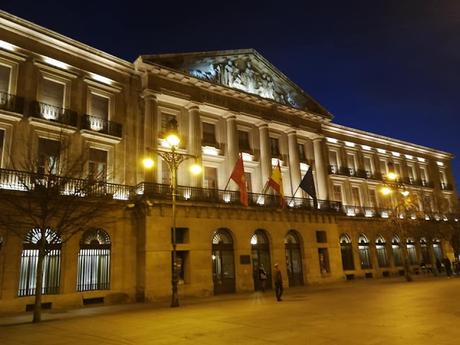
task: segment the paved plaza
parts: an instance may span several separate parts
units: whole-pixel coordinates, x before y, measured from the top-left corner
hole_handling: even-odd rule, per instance
[[[460,343],[460,278],[418,278],[415,282],[407,283],[401,279],[354,281],[322,286],[311,286],[286,290],[283,302],[277,302],[271,292],[221,296],[202,299],[181,299],[181,307],[172,309],[164,303],[93,307],[59,312],[46,312],[42,324],[30,324],[31,314],[0,316],[0,345],[27,344],[67,345],[116,344],[199,344],[203,345],[230,344],[319,344],[414,345],[418,344],[449,345]]]

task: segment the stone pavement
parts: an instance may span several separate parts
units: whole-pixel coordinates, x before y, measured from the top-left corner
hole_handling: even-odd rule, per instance
[[[138,304],[84,308],[62,312],[46,312],[42,324],[30,324],[31,314],[22,314],[0,317],[0,345],[28,344],[67,345],[118,344],[122,345],[135,344],[239,344],[279,344],[400,345],[416,345],[420,344],[451,345],[460,344],[460,278],[425,278],[409,283],[400,278],[390,279],[353,281],[329,285],[287,289],[282,302],[276,302],[272,292],[217,296],[199,299],[183,299],[179,308],[170,308],[165,304]]]

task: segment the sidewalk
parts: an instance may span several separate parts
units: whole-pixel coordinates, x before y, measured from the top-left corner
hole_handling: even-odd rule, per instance
[[[85,317],[123,312],[129,312],[138,310],[161,309],[166,309],[170,308],[170,301],[167,300],[145,303],[132,303],[112,305],[87,306],[75,309],[68,309],[46,310],[42,311],[42,321],[62,320],[67,319]],[[351,289],[365,285],[377,285],[406,283],[404,277],[390,277],[392,278],[370,279],[361,279],[316,285],[311,285],[288,288],[285,288],[284,292],[285,296],[298,297],[299,295],[314,294],[336,290],[345,289]],[[232,301],[242,301],[254,299],[274,299],[274,291],[269,290],[264,293],[258,292],[246,292],[204,297],[185,296],[180,298],[180,308],[182,308],[193,305],[229,302]],[[19,312],[17,313],[0,313],[0,327],[4,326],[26,324],[32,322],[32,312]],[[435,277],[431,275],[413,275],[414,282],[448,279],[444,276]]]

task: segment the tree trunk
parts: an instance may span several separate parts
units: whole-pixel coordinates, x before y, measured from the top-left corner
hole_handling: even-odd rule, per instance
[[[410,267],[408,258],[407,243],[407,239],[404,237],[402,241],[402,259],[403,263],[404,271],[405,278],[407,282],[412,282],[413,280],[410,270]]]
[[[45,236],[45,232],[42,228],[41,233],[41,238],[39,242],[39,251],[37,265],[35,296],[34,308],[33,317],[33,322],[36,323],[41,322],[42,310],[41,306],[42,302],[42,298],[43,276],[43,267],[44,259],[46,254],[45,250],[46,240]]]

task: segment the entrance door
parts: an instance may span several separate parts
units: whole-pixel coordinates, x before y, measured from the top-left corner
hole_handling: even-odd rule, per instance
[[[300,244],[299,237],[294,231],[290,231],[287,235],[285,239],[285,245],[286,265],[288,276],[289,286],[298,286],[304,284],[303,277],[302,262]]]
[[[232,293],[235,292],[235,279],[234,256],[232,237],[228,231],[224,229],[220,229],[213,235],[212,246],[212,258],[213,272],[214,294]]]
[[[253,273],[254,285],[256,291],[262,290],[261,280],[260,282],[259,268],[263,267],[266,272],[267,278],[265,284],[266,289],[272,289],[272,283],[271,264],[270,257],[269,242],[264,230],[257,230],[254,234],[251,239],[252,255]]]

